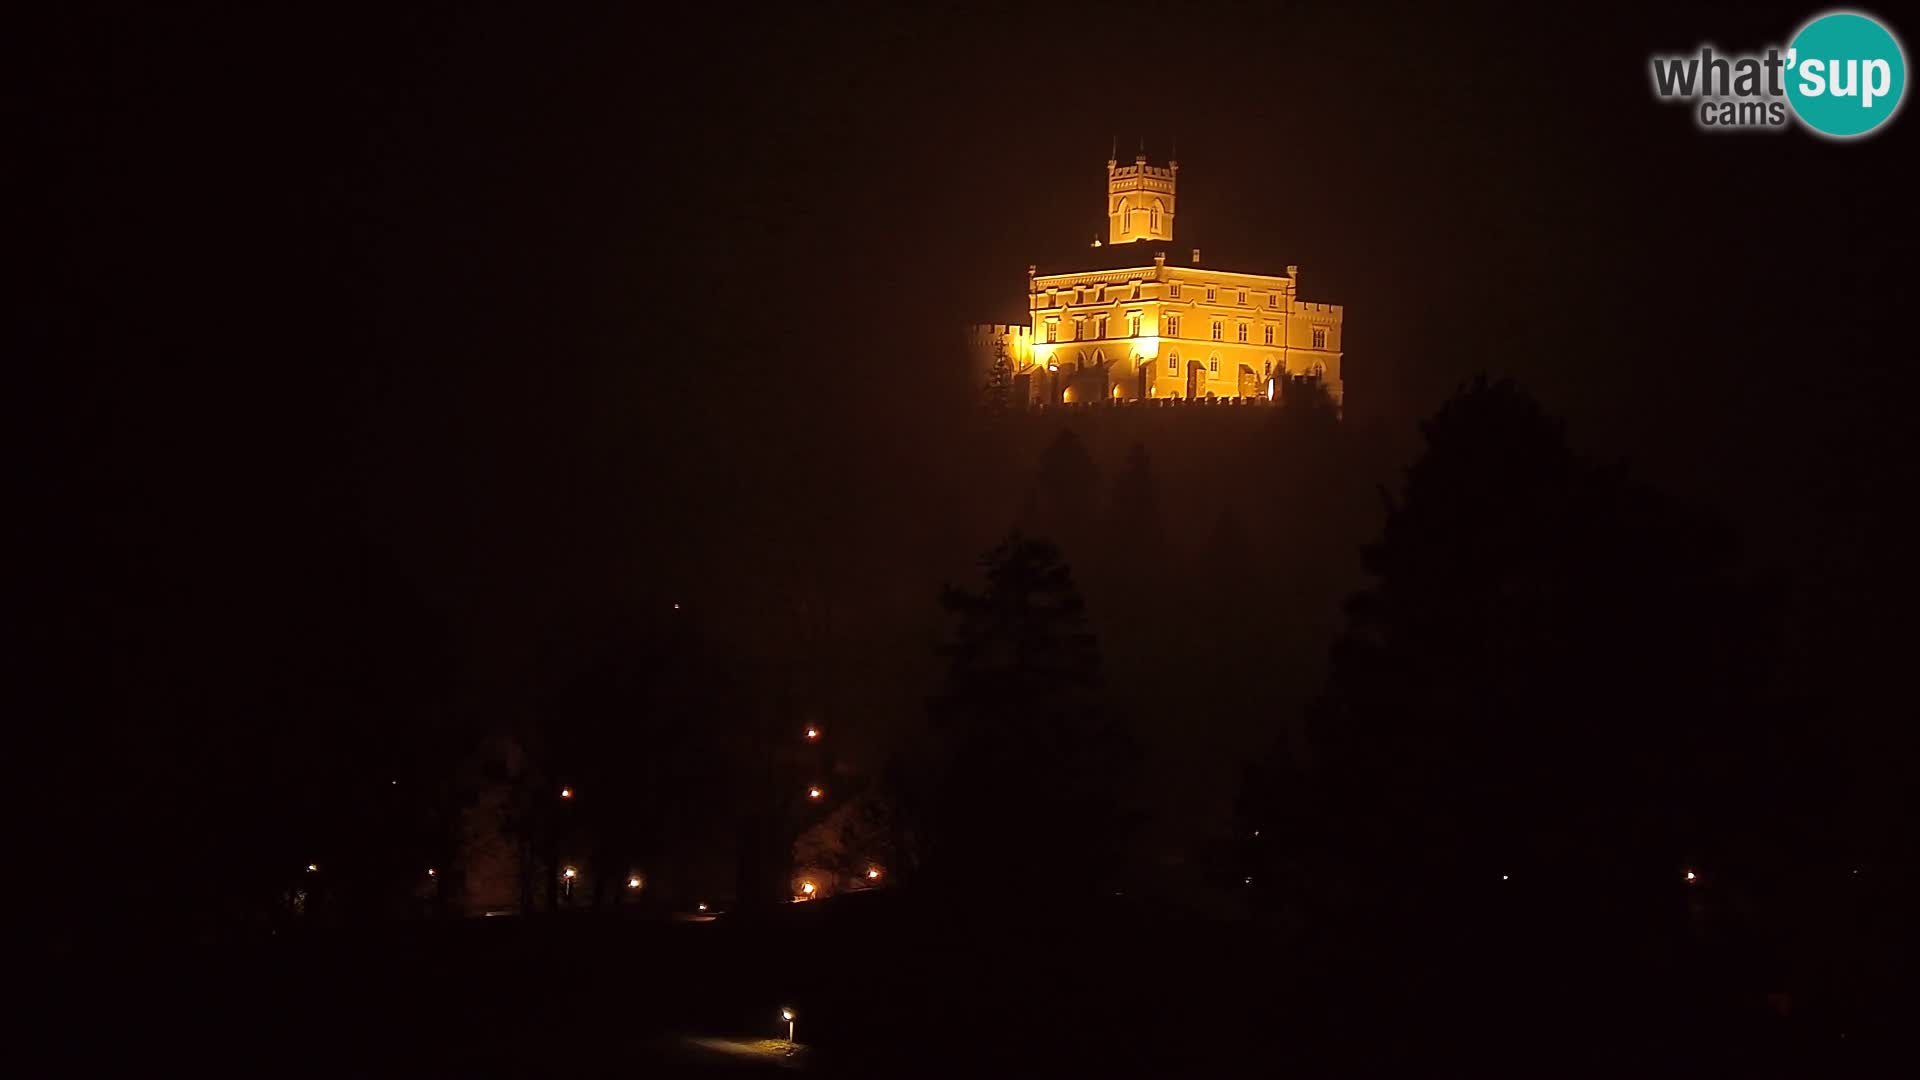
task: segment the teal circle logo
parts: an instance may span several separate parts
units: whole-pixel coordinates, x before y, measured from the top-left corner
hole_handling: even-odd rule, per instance
[[[1788,47],[1786,94],[1796,115],[1815,132],[1844,139],[1864,135],[1879,127],[1897,111],[1903,96],[1905,76],[1904,53],[1892,33],[1871,17],[1851,12],[1836,12],[1817,17],[1802,28]]]

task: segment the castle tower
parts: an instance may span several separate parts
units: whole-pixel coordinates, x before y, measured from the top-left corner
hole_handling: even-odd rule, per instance
[[[1120,166],[1112,156],[1107,163],[1107,200],[1109,220],[1109,244],[1121,244],[1139,240],[1172,241],[1178,161],[1170,159],[1165,169],[1149,165],[1143,147],[1130,166]]]

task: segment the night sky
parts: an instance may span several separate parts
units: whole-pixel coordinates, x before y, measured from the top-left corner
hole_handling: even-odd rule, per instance
[[[253,5],[63,10],[17,37],[34,54],[22,169],[40,193],[30,210],[56,241],[23,306],[30,338],[15,352],[36,445],[21,471],[48,509],[13,521],[46,548],[29,576],[29,667],[55,707],[130,700],[178,716],[324,715],[367,691],[429,711],[506,710],[554,649],[625,612],[682,599],[723,619],[771,580],[863,581],[874,606],[931,619],[934,586],[965,563],[926,549],[937,525],[903,509],[956,462],[942,442],[956,384],[956,327],[1020,314],[1026,264],[1080,246],[1102,226],[1102,172],[1111,141],[1182,162],[1176,243],[1302,269],[1306,299],[1345,304],[1349,422],[1406,430],[1473,371],[1516,375],[1569,423],[1575,442],[1727,512],[1763,563],[1796,575],[1808,671],[1863,713],[1898,680],[1893,636],[1873,629],[1914,591],[1901,505],[1912,490],[1913,116],[1854,146],[1787,133],[1706,135],[1648,88],[1650,52],[1778,43],[1813,10],[1795,5],[1522,8],[1471,14],[1452,5],[1241,4],[1223,7],[728,7],[598,14],[269,10]]]

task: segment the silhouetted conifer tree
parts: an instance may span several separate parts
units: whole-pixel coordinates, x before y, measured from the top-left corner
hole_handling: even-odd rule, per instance
[[[1069,557],[1090,541],[1096,526],[1100,473],[1081,439],[1070,430],[1062,430],[1041,455],[1028,507],[1027,524],[1035,534],[1053,537]]]
[[[916,787],[915,826],[928,875],[950,881],[982,873],[997,881],[1028,881],[1054,889],[1087,888],[1112,871],[1126,819],[1121,809],[1131,757],[1131,742],[1100,708],[1101,659],[1070,570],[1053,544],[1014,533],[981,559],[987,581],[980,591],[947,588],[941,604],[955,619],[953,636],[943,651],[950,665],[945,687],[931,705],[937,749]]]
[[[1425,913],[1490,908],[1490,892],[1507,874],[1563,919],[1584,908],[1615,932],[1679,912],[1683,870],[1725,843],[1724,815],[1751,740],[1744,730],[1763,687],[1769,610],[1755,590],[1734,578],[1729,537],[1710,522],[1570,450],[1559,424],[1514,385],[1482,380],[1465,389],[1423,426],[1427,447],[1389,503],[1384,533],[1363,555],[1373,583],[1350,601],[1348,628],[1334,650],[1328,686],[1311,719],[1317,798],[1311,813],[1279,794],[1248,800],[1270,808],[1293,806],[1296,820],[1267,823],[1342,905]]]
[[[997,348],[984,391],[984,402],[989,408],[1006,409],[1012,403],[1012,372],[1003,346]]]
[[[1164,552],[1166,543],[1165,524],[1162,516],[1158,480],[1149,454],[1144,444],[1136,442],[1130,446],[1123,469],[1115,480],[1111,501],[1109,524],[1116,546],[1129,551]]]

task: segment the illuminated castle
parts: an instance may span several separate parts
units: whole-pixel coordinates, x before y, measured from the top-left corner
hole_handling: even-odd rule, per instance
[[[979,324],[969,329],[969,352],[977,385],[1003,382],[1013,405],[1175,398],[1273,400],[1285,379],[1319,381],[1337,406],[1342,398],[1342,306],[1301,301],[1298,266],[1288,266],[1283,276],[1234,271],[1203,262],[1199,247],[1171,260],[1179,162],[1154,167],[1141,152],[1130,166],[1107,160],[1107,237],[1068,265],[1028,268],[1028,324]],[[1004,357],[1005,374],[993,373]]]

